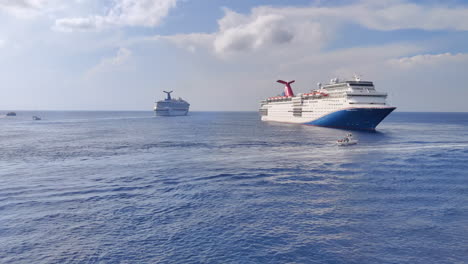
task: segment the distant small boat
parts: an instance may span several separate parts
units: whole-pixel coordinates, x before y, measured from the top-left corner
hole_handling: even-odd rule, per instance
[[[8,116],[16,116],[16,113],[14,112],[9,112],[5,115]]]
[[[358,143],[358,140],[354,139],[352,134],[350,133],[349,133],[342,139],[336,141],[338,142],[336,142],[338,146],[344,146],[353,145]]]
[[[41,118],[37,116],[33,116],[32,119],[35,120],[41,120]]]

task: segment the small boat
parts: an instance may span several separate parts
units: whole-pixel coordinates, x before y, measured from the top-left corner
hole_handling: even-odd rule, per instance
[[[41,120],[41,118],[37,116],[33,116],[32,119],[36,121],[39,120]]]
[[[338,146],[344,146],[353,145],[358,143],[358,140],[354,139],[352,134],[350,133],[349,133],[342,139],[336,141],[338,142],[336,142]]]
[[[8,116],[16,116],[16,113],[14,112],[9,112],[5,115]]]

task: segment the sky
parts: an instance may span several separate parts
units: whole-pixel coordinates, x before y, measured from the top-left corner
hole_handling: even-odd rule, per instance
[[[164,98],[163,90],[174,90],[173,96],[187,99],[194,111],[257,111],[261,99],[282,93],[283,88],[276,80],[296,80],[293,88],[296,93],[307,92],[316,88],[318,82],[328,83],[331,78],[350,79],[356,73],[363,80],[374,81],[377,90],[389,93],[388,102],[400,111],[468,112],[468,1],[454,0],[437,1],[383,0],[330,1],[280,0],[102,0],[0,0],[0,109],[13,110],[151,110],[155,101]]]

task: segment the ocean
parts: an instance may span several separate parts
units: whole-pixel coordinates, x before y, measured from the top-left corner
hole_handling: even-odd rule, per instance
[[[340,148],[333,142],[347,134],[346,130],[289,124],[261,122],[256,112],[193,112],[187,117],[154,117],[152,112],[22,112],[16,117],[0,117],[0,263],[468,263],[468,113],[393,113],[377,127],[377,133],[352,131],[360,144]],[[32,121],[33,114],[42,117],[42,121]]]

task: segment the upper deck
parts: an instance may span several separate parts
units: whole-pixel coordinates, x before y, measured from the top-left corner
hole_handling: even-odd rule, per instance
[[[271,102],[287,104],[299,98],[305,100],[314,99],[342,98],[347,99],[350,104],[384,104],[388,93],[376,91],[373,81],[361,81],[359,77],[355,76],[354,80],[341,81],[337,78],[331,79],[330,83],[323,85],[318,82],[318,88],[308,93],[298,94],[295,96],[277,96],[268,98],[260,103],[263,105]]]

